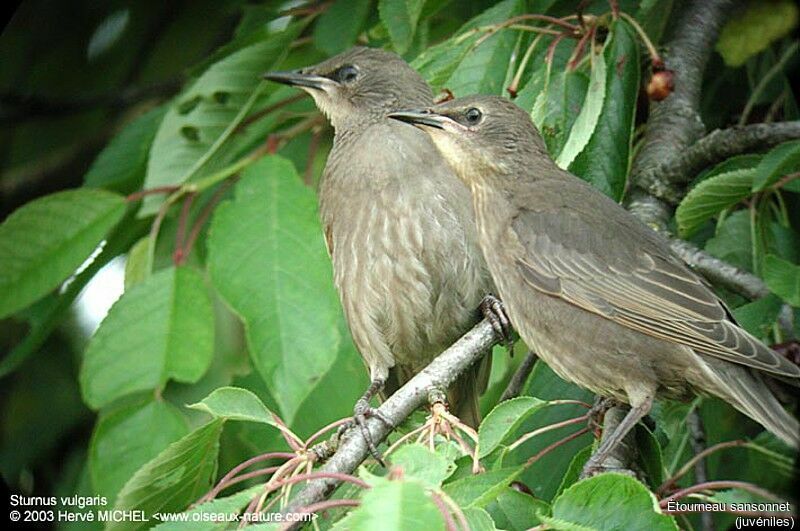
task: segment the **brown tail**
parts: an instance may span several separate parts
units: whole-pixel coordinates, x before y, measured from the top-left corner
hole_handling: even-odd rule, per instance
[[[795,448],[800,447],[800,426],[797,419],[785,410],[765,382],[758,370],[716,360],[705,360],[709,367],[717,378],[717,394],[743,413],[759,423],[789,445]]]
[[[450,410],[463,422],[473,428],[477,429],[481,420],[479,401],[479,396],[486,390],[491,366],[491,353],[469,369],[458,379],[454,383],[448,391],[448,399]]]

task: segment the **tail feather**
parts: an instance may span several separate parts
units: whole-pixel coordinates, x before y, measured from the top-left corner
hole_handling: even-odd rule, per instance
[[[796,418],[786,411],[764,381],[761,375],[754,369],[723,362],[708,364],[721,385],[722,392],[714,393],[726,400],[738,410],[762,425],[769,431],[794,448],[800,448],[800,424]]]
[[[450,409],[462,422],[477,430],[481,420],[481,416],[479,404],[479,396],[486,390],[491,364],[491,352],[470,368],[458,379],[452,385],[448,392],[448,401],[450,405]]]

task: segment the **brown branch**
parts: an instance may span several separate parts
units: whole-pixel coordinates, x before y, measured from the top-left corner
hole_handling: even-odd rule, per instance
[[[446,388],[471,366],[486,354],[499,339],[488,321],[484,319],[455,343],[436,358],[425,368],[378,407],[381,414],[395,426],[399,426],[412,412],[427,402],[428,390],[432,388]],[[350,474],[368,457],[369,452],[364,438],[357,434],[342,441],[334,455],[320,468],[320,472],[329,472]],[[284,513],[299,512],[304,507],[313,507],[333,492],[340,482],[330,477],[309,482],[292,501],[291,505],[285,509]],[[368,418],[367,427],[374,441],[378,442],[383,441],[393,429],[376,418]]]
[[[673,158],[662,161],[655,166],[642,171],[638,174],[638,185],[651,194],[672,204],[677,204],[682,197],[682,190],[673,185],[685,184],[701,171],[734,155],[766,149],[782,142],[800,138],[800,120],[796,121],[752,124],[745,126],[736,126],[725,129],[713,131]]]
[[[662,161],[674,159],[693,145],[703,134],[705,129],[699,114],[699,106],[703,74],[721,26],[734,3],[730,0],[694,0],[689,2],[673,29],[672,36],[664,47],[668,50],[663,54],[665,67],[673,72],[675,88],[672,94],[660,102],[652,102],[642,146],[633,163],[631,178],[634,188],[631,192],[628,202],[629,209],[649,225],[664,230],[671,213],[670,208],[648,194],[640,184],[643,174],[650,169],[658,167]]]

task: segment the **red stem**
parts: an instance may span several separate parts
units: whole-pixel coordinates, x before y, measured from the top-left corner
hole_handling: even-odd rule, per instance
[[[176,267],[183,264],[188,253],[186,253],[183,246],[185,238],[186,228],[188,221],[189,215],[196,193],[190,193],[184,200],[182,205],[176,237],[175,248],[173,254],[173,261]]]
[[[198,505],[215,497],[219,492],[225,488],[225,484],[243,470],[257,463],[272,459],[289,459],[294,458],[297,454],[286,452],[272,452],[259,455],[251,458],[241,463],[230,470],[218,483],[212,490],[197,501],[194,505]]]
[[[589,428],[582,428],[582,429],[560,440],[553,443],[542,450],[532,457],[526,462],[525,467],[531,466],[532,465],[545,455],[556,448],[588,432],[589,432]]]
[[[674,486],[678,479],[682,477],[691,470],[691,467],[700,460],[717,451],[728,448],[745,446],[748,442],[741,440],[734,441],[731,441],[719,443],[708,448],[697,454],[681,467],[676,474],[666,480],[660,485],[655,493],[662,494],[667,491],[670,487]]]
[[[452,516],[447,506],[440,496],[437,493],[433,492],[431,498],[434,503],[441,514],[445,522],[445,527],[447,531],[457,531],[457,527],[455,521]]]

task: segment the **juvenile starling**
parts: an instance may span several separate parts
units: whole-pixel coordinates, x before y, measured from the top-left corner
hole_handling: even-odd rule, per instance
[[[586,464],[584,476],[601,471],[604,459],[650,409],[655,396],[686,400],[697,393],[721,398],[796,448],[799,440],[797,420],[785,411],[764,382],[764,377],[776,377],[797,386],[800,382],[800,368],[781,357],[737,325],[728,309],[706,283],[673,254],[666,240],[586,182],[559,168],[548,155],[544,142],[525,111],[501,97],[479,96],[450,101],[432,108],[394,113],[393,118],[416,124],[427,132],[472,193],[480,244],[512,323],[523,339],[561,377],[595,393],[631,405],[629,413]]]
[[[320,213],[339,295],[355,343],[369,370],[372,383],[355,407],[355,416],[373,453],[377,455],[364,425],[365,416],[375,415],[368,400],[383,389],[391,393],[473,326],[484,312],[505,335],[508,323],[496,298],[486,296],[495,290],[477,242],[469,191],[459,180],[426,134],[410,125],[386,118],[389,111],[433,104],[432,92],[420,75],[396,55],[382,50],[358,47],[318,64],[294,72],[269,72],[265,78],[305,89],[331,122],[335,130],[334,143],[323,174],[320,190]],[[450,405],[461,419],[475,427],[479,421],[478,396],[487,384],[489,363],[487,358],[456,382],[448,394]]]

